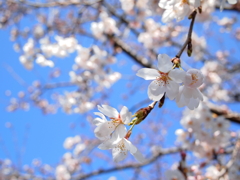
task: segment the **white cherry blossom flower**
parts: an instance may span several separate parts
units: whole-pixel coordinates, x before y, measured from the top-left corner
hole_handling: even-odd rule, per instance
[[[137,76],[144,78],[146,80],[155,80],[153,81],[152,81],[148,88],[148,95],[151,100],[156,101],[160,100],[163,96],[165,92],[167,96],[167,97],[172,100],[176,97],[179,91],[179,84],[177,83],[181,83],[183,81],[185,74],[185,72],[178,69],[172,69],[172,64],[171,59],[168,55],[164,54],[160,54],[158,57],[158,68],[159,70],[148,68],[143,68],[141,69],[137,72]]]
[[[124,160],[127,157],[128,151],[133,155],[136,160],[142,163],[144,163],[146,160],[138,149],[130,142],[126,136],[127,135],[127,131],[126,128],[125,128],[120,131],[119,129],[114,132],[111,139],[108,140],[99,145],[98,148],[104,150],[108,149],[112,149],[112,153],[113,159],[116,163],[117,162]]]
[[[37,54],[36,57],[37,55],[36,63],[42,66],[45,66],[54,67],[54,65],[53,61],[49,60],[48,60],[41,54]]]
[[[193,109],[198,107],[200,100],[203,101],[203,96],[201,92],[199,91],[198,87],[200,87],[203,83],[203,79],[204,79],[203,75],[200,70],[194,69],[189,69],[186,73],[186,74],[185,78],[183,82],[184,86],[180,87],[179,93],[177,97],[176,98],[177,105],[180,107],[186,106],[190,109],[193,110]]]
[[[200,6],[200,0],[160,0],[159,5],[161,8],[166,9],[163,14],[162,17],[162,21],[165,23],[172,21],[175,17],[177,20],[177,21],[181,21],[182,20],[191,13],[191,11],[195,6],[195,8]]]
[[[117,131],[121,132],[125,130],[127,128],[123,125],[130,123],[130,121],[132,117],[132,113],[127,110],[129,109],[125,106],[122,108],[120,113],[114,108],[110,106],[106,105],[102,105],[102,107],[98,105],[98,109],[101,113],[98,112],[94,113],[102,118],[95,118],[93,123],[98,126],[96,128],[94,131],[95,135],[95,136],[101,140],[105,140],[109,139],[112,132],[116,130]],[[109,117],[111,120],[112,121],[107,121],[105,115]]]
[[[230,125],[230,122],[226,120],[223,116],[220,116],[216,118],[215,121],[214,126],[212,128],[213,131],[217,131],[222,132],[227,131]]]

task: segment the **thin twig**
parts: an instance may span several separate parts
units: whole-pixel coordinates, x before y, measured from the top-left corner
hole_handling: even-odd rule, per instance
[[[191,14],[189,17],[191,17],[191,21],[192,20],[190,25],[187,38],[185,42],[180,50],[177,54],[176,57],[179,58],[180,58],[183,52],[188,44],[191,43],[191,38],[194,24],[196,15],[197,15],[197,10],[195,9]]]

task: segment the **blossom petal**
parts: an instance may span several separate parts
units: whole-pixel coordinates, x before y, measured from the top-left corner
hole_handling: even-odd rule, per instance
[[[159,4],[158,4],[160,8],[167,9],[171,8],[173,5],[175,1],[173,0],[160,0]]]
[[[187,98],[185,97],[183,91],[184,93],[185,87],[186,86],[181,86],[179,89],[179,93],[176,98],[176,102],[178,107],[183,107],[189,103],[189,99],[191,98]]]
[[[159,54],[158,57],[158,69],[162,72],[166,73],[170,71],[171,69],[172,71],[172,65],[171,58],[166,54]]]
[[[130,112],[129,111],[127,107],[125,106],[121,109],[120,116],[124,124],[129,124],[132,117],[132,113]]]
[[[94,118],[93,123],[94,125],[98,126],[106,121],[102,121],[104,120],[98,117],[96,118]]]
[[[106,122],[101,124],[95,128],[94,132],[96,137],[100,139],[100,140],[104,140],[108,139],[110,135],[115,129],[118,124],[119,123],[111,122],[113,121],[108,121]]]
[[[124,138],[125,134],[126,136],[127,130],[126,128],[123,124],[119,124],[116,129],[114,133],[115,134],[117,134],[118,138]]]
[[[183,93],[183,95],[187,98],[192,98],[193,97],[193,93],[194,89],[192,88],[191,88],[184,86]]]
[[[202,101],[203,101],[203,96],[199,89],[194,89],[193,93],[193,97],[194,99],[198,99]]]
[[[188,13],[189,15],[190,8],[188,4],[179,2],[180,3],[178,3],[173,6],[173,10],[176,14],[176,17],[177,21],[180,21],[184,19],[187,15]]]
[[[143,68],[139,70],[138,71],[136,75],[140,77],[145,79],[146,80],[152,80],[157,78],[155,77],[159,77],[159,73],[158,70],[150,68]]]
[[[116,118],[118,118],[119,113],[118,112],[116,109],[110,106],[106,105],[102,105],[102,107],[98,105],[99,106],[97,106],[99,111],[103,113],[105,115],[109,117]]]
[[[136,152],[132,154],[136,160],[140,162],[141,163],[145,163],[147,160],[139,150],[138,151],[138,148]]]
[[[173,81],[168,81],[168,83],[166,85],[166,94],[169,99],[172,100],[178,95],[179,91],[179,84]]]
[[[106,141],[105,141],[98,146],[99,149],[103,150],[112,149],[114,145],[113,145],[112,141],[114,140],[110,139]]]
[[[154,100],[152,101],[157,101],[161,99],[163,96],[166,90],[166,87],[162,85],[159,85],[155,82],[157,81],[152,81],[149,86],[148,89],[148,93],[149,99]]]
[[[183,71],[178,69],[174,69],[170,71],[168,75],[171,79],[178,83],[182,83],[183,82],[185,78],[185,73],[186,75],[185,71]]]
[[[175,11],[174,13],[173,8],[171,8],[166,10],[165,10],[162,16],[162,21],[163,23],[167,23],[173,20],[176,16]]]
[[[120,138],[119,138],[118,134],[115,130],[112,135],[111,139],[109,139],[105,141],[101,144],[98,146],[98,148],[103,150],[110,149],[114,148],[117,143],[122,139]]]
[[[191,110],[193,110],[199,106],[199,101],[200,103],[199,99],[194,99],[192,97],[187,105],[187,107]]]
[[[184,96],[181,94],[178,99],[177,101],[176,99],[177,106],[180,108],[185,106],[186,104],[184,100]]]
[[[98,112],[94,112],[94,114],[100,116],[101,118],[98,117],[93,120],[93,123],[97,126],[98,126],[103,123],[108,121],[107,120],[106,118],[102,113]]]
[[[137,152],[137,148],[128,140],[124,138],[125,139],[123,139],[127,149],[129,150],[131,154],[133,154]]]

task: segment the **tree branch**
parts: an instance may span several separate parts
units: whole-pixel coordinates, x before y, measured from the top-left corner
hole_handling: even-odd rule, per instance
[[[180,50],[177,54],[176,57],[179,58],[180,58],[183,52],[188,44],[191,43],[191,38],[194,24],[196,15],[197,15],[197,11],[196,9],[190,14],[189,19],[191,18],[192,19],[189,29],[187,38],[185,42]]]
[[[145,57],[141,57],[137,55],[137,53],[133,50],[125,43],[119,38],[115,37],[111,37],[111,41],[112,39],[113,41],[114,42],[116,46],[120,47],[123,51],[137,63],[144,67],[150,68],[154,68],[153,67],[148,61]]]
[[[227,111],[212,104],[208,104],[209,107],[211,111],[212,112],[218,115],[223,116],[230,121],[233,122],[240,124],[240,114],[234,112],[228,111]]]
[[[112,172],[122,170],[137,168],[140,168],[150,164],[157,160],[160,157],[164,155],[168,155],[177,153],[184,149],[177,147],[173,147],[175,148],[171,148],[163,149],[158,153],[154,156],[148,160],[143,164],[129,164],[121,166],[119,166],[112,168],[106,169],[102,169],[88,173],[88,174],[78,176],[72,179],[81,180],[94,176],[98,175]]]

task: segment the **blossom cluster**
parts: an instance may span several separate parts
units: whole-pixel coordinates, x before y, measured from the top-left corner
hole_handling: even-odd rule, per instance
[[[192,150],[197,157],[206,158],[212,159],[214,152],[218,152],[219,149],[229,145],[229,141],[231,137],[228,129],[230,124],[223,116],[219,116],[212,114],[208,107],[205,103],[201,103],[200,107],[193,112],[188,110],[185,111],[182,118],[180,122],[181,124],[186,130],[180,129],[176,130],[177,140],[179,142],[185,147]]]
[[[164,54],[160,54],[158,57],[158,69],[146,68],[141,69],[137,72],[137,76],[144,78],[146,80],[154,80],[150,84],[148,88],[148,95],[150,99],[154,101],[158,101],[166,95],[170,100],[175,99],[178,106],[181,107],[186,106],[190,109],[194,109],[198,107],[199,103],[203,100],[203,96],[201,92],[197,89],[203,84],[203,79],[204,79],[203,75],[200,70],[194,69],[190,69],[186,72],[182,70],[174,68],[174,66],[171,59],[168,55]]]
[[[209,61],[205,63],[201,70],[205,77],[205,83],[203,87],[203,88],[207,93],[208,97],[211,97],[212,100],[217,101],[230,101],[230,92],[226,87],[224,84],[227,80],[228,83],[232,77],[233,80],[233,77],[226,69],[224,65],[226,63],[225,59],[228,58],[223,56],[226,56],[222,53],[224,52],[218,52],[217,55],[219,59],[219,61]]]
[[[162,16],[162,21],[166,23],[172,21],[173,19],[177,19],[177,21],[181,21],[182,20],[192,12],[190,11],[194,9],[192,8],[197,8],[200,6],[201,0],[164,0],[160,0],[159,5],[161,8],[165,9],[165,10]]]
[[[164,54],[160,54],[158,57],[158,70],[149,68],[143,68],[138,71],[136,75],[148,80],[153,80],[150,84],[148,88],[148,95],[150,99],[154,101],[158,101],[165,97],[165,94],[171,100],[175,99],[179,107],[186,106],[190,109],[198,108],[199,103],[203,100],[203,96],[199,90],[198,87],[202,85],[203,81],[203,75],[199,70],[195,69],[190,69],[186,72],[182,70],[175,68],[177,64],[173,64],[171,59],[168,55]],[[132,114],[125,105],[120,112],[120,113],[114,108],[107,105],[103,105],[98,107],[99,112],[94,113],[100,117],[94,119],[94,123],[97,127],[94,131],[96,137],[100,139],[103,142],[99,146],[100,149],[113,149],[112,152],[113,158],[116,163],[126,158],[128,150],[139,162],[144,162],[144,158],[134,145],[128,140],[132,132],[132,128],[128,132],[124,125],[133,125],[132,127],[137,123],[139,123],[146,117],[146,113],[138,112],[134,116],[138,119],[134,119],[131,123]],[[112,120],[108,121],[105,116],[107,116]],[[178,63],[178,68],[180,65]]]
[[[33,67],[35,62],[41,66],[45,66],[54,67],[54,62],[47,59],[60,58],[64,58],[69,56],[74,53],[76,53],[75,62],[72,67],[72,69],[69,73],[70,78],[70,82],[78,86],[81,92],[76,91],[70,92],[66,92],[62,95],[58,95],[56,98],[63,109],[67,113],[84,113],[92,109],[95,105],[95,101],[92,100],[93,95],[100,92],[105,88],[109,88],[117,81],[121,78],[121,74],[118,72],[114,72],[109,68],[107,72],[104,67],[110,67],[110,65],[115,63],[116,61],[115,57],[111,55],[106,51],[99,48],[98,46],[94,45],[88,48],[84,47],[78,43],[78,40],[74,37],[68,37],[64,38],[60,36],[55,36],[55,43],[50,41],[50,37],[46,36],[39,40],[39,48],[37,43],[30,37],[27,42],[23,47],[23,53],[20,57],[20,61],[26,69],[31,70]],[[17,108],[17,103],[11,103],[11,107],[12,111]],[[48,102],[40,103],[38,99],[37,105],[44,104],[48,104]],[[48,105],[46,109],[50,109]],[[40,89],[41,85],[38,86]],[[104,15],[101,16],[105,17]]]
[[[95,128],[94,132],[96,137],[100,139],[103,142],[97,147],[100,149],[104,150],[108,149],[112,149],[112,153],[113,159],[116,163],[117,162],[124,160],[127,156],[128,150],[135,158],[135,159],[142,163],[146,160],[145,159],[138,149],[129,141],[129,138],[132,132],[131,130],[127,131],[125,125],[128,125],[131,121],[132,115],[131,111],[130,113],[128,109],[125,105],[121,110],[120,113],[114,108],[110,106],[106,105],[101,105],[103,106],[98,106],[98,110],[101,112],[95,112],[95,115],[97,115],[100,117],[95,118],[93,122],[97,127]],[[105,116],[109,117],[110,121],[107,120]]]
[[[63,145],[65,149],[72,150],[74,151],[72,152],[67,152],[63,155],[62,162],[56,167],[55,174],[57,180],[63,179],[65,180],[69,180],[71,179],[73,174],[78,171],[81,170],[81,164],[83,163],[84,159],[81,158],[80,155],[86,148],[87,147],[85,143],[82,140],[80,136],[76,135],[77,136],[66,138]]]
[[[240,166],[239,159],[235,159],[237,160],[234,162],[230,168],[228,168],[227,173],[223,174],[222,172],[226,171],[224,170],[226,169],[216,166],[212,165],[207,168],[206,170],[205,177],[209,179],[212,178],[210,179],[215,179],[226,180],[224,179],[231,180],[235,180],[240,179],[240,175],[239,172]]]
[[[152,48],[156,49],[163,44],[167,44],[164,42],[167,42],[167,39],[169,36],[174,37],[178,36],[180,33],[181,29],[175,26],[173,27],[170,25],[161,25],[163,24],[156,22],[153,18],[149,18],[144,21],[144,23],[145,31],[140,33],[139,32],[138,41],[141,43],[143,43],[144,47],[148,49],[150,49]]]
[[[101,20],[102,21],[96,22],[92,22],[91,25],[91,30],[93,34],[97,39],[102,40],[106,40],[106,37],[103,35],[106,34],[110,35],[114,34],[118,34],[119,32],[118,28],[117,28],[115,20],[113,18],[109,17],[107,13],[103,11],[99,16]]]

